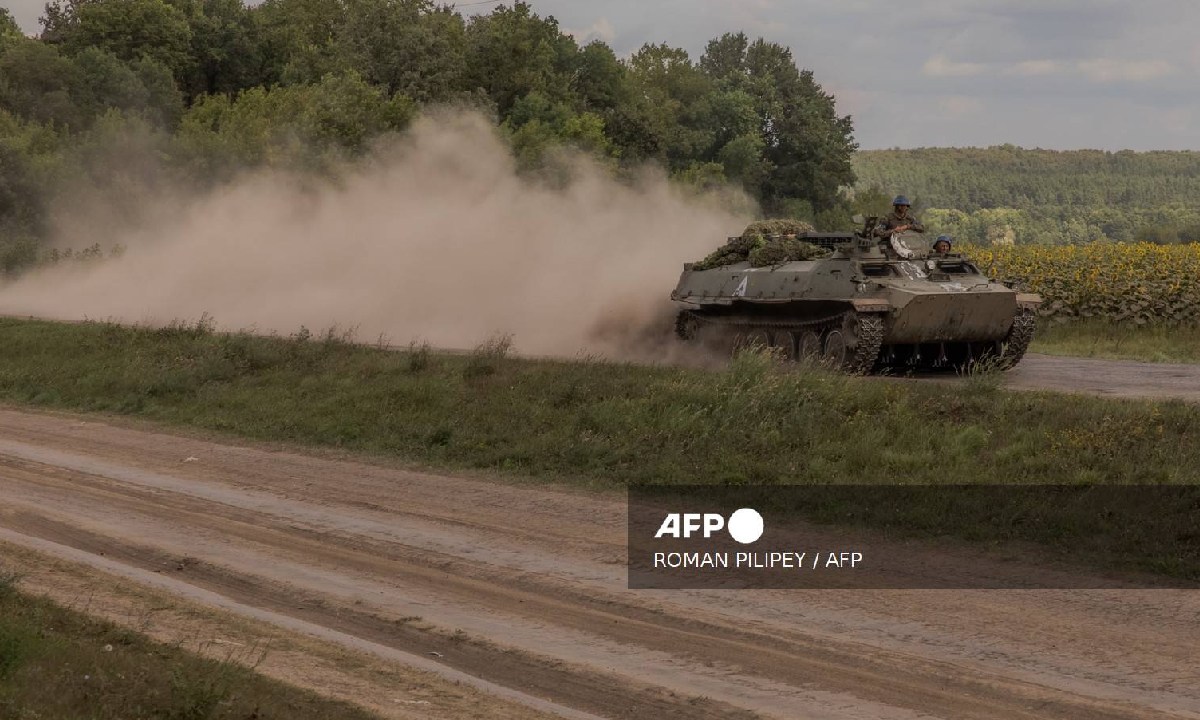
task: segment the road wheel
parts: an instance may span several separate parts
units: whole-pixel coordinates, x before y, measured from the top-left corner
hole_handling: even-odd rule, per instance
[[[772,333],[772,340],[771,347],[781,358],[789,360],[795,360],[797,356],[796,345],[795,339],[791,333],[780,330]]]
[[[822,340],[820,334],[813,330],[804,330],[795,333],[795,343],[797,350],[797,359],[802,362],[815,362],[821,357],[823,349]]]
[[[845,364],[849,342],[846,336],[846,331],[840,327],[827,331],[824,338],[822,360],[832,368],[841,368]]]
[[[675,332],[677,337],[682,340],[687,341],[696,339],[700,326],[700,321],[692,312],[685,310],[679,312],[676,318],[675,325]]]
[[[739,332],[735,342],[734,353],[754,348],[764,349],[771,347],[772,338],[770,333],[763,329],[750,329]]]

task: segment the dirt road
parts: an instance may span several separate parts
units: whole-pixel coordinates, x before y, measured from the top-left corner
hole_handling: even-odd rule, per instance
[[[226,445],[105,424],[76,416],[0,411],[0,553],[20,547],[74,562],[207,605],[341,645],[379,673],[409,666],[496,698],[496,709],[447,710],[442,717],[558,716],[584,718],[810,718],[820,720],[942,718],[1200,718],[1200,593],[1185,591],[629,591],[624,576],[624,504],[620,497],[415,473],[346,461]],[[395,717],[431,717],[435,709],[396,708]]]
[[[1006,374],[1006,382],[1009,387],[1021,389],[1038,389],[1132,398],[1180,399],[1190,401],[1200,401],[1200,364],[1181,364],[1149,363],[1031,354],[1027,355],[1015,369]]]

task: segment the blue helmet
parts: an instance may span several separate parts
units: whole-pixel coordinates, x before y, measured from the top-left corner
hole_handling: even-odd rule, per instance
[[[935,248],[939,242],[946,242],[948,247],[952,247],[953,240],[951,236],[943,234],[938,236],[934,243]]]
[[[911,206],[911,204],[906,196],[902,195],[898,195],[892,202],[893,206]]]

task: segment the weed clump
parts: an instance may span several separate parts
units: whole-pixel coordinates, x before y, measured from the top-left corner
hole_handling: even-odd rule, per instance
[[[965,370],[966,389],[968,394],[979,396],[993,396],[1001,390],[1004,380],[1003,374],[1004,370],[1002,358],[990,356],[972,362]]]
[[[6,600],[15,594],[16,590],[16,586],[19,580],[19,575],[13,572],[0,570],[0,601]]]
[[[358,346],[355,340],[358,327],[342,328],[334,324],[318,335],[313,333],[309,328],[303,325],[295,332],[288,336],[286,358],[295,363],[304,370],[310,372],[332,359],[344,356],[353,352]]]
[[[198,339],[212,336],[215,332],[216,328],[215,320],[209,313],[205,312],[198,319],[193,322],[177,319],[162,327],[151,332],[163,338],[184,339]]]
[[[340,328],[336,323],[327,328],[322,337],[321,343],[329,348],[351,346],[356,344],[358,328],[357,326],[352,326],[345,328]]]
[[[428,342],[424,341],[418,344],[415,340],[409,343],[407,354],[407,368],[410,373],[419,373],[429,368],[431,361],[432,349]]]
[[[21,628],[16,628],[0,625],[0,682],[12,676],[23,663],[28,656],[31,643],[31,638],[28,632],[24,632]]]
[[[220,706],[225,703],[231,693],[229,679],[233,666],[227,663],[219,666],[217,671],[199,676],[177,669],[171,675],[171,704],[164,715],[171,720],[206,720],[215,716]]]
[[[495,375],[503,362],[511,352],[512,346],[512,336],[506,334],[495,336],[475,347],[463,369],[463,377],[469,380]]]
[[[31,634],[28,629],[14,624],[0,622],[0,682],[12,676],[29,654],[32,642]],[[19,577],[16,573],[0,569],[0,617],[5,613],[4,605],[16,603],[16,587]]]

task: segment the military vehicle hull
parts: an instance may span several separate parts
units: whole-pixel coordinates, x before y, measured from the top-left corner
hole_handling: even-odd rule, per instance
[[[931,255],[918,251],[905,258],[888,251],[889,245],[863,235],[813,235],[811,239],[837,250],[827,259],[787,262],[767,267],[751,267],[748,261],[703,271],[686,266],[672,297],[681,307],[676,324],[677,335],[723,353],[754,343],[772,346],[791,359],[820,359],[854,374],[890,369],[962,367],[985,361],[1003,370],[1017,365],[1032,339],[1040,297],[1016,291],[983,275],[969,260],[959,255]]]

